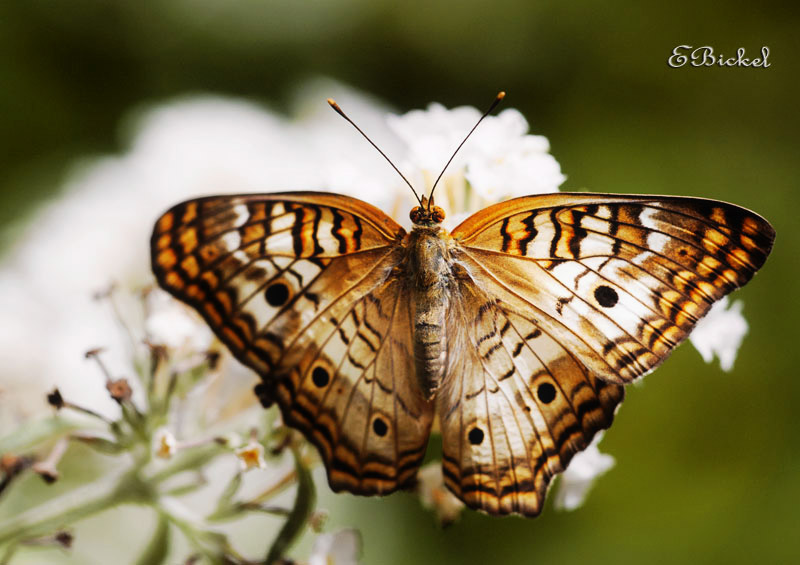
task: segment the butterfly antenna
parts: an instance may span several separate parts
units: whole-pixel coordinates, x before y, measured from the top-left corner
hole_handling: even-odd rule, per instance
[[[409,186],[418,202],[422,205],[422,201],[416,191],[408,180],[400,171],[383,151],[358,127],[344,112],[340,107],[332,98],[328,98],[327,101],[330,106],[342,117],[348,122],[373,146],[386,160],[405,182]]]
[[[440,173],[433,185],[428,202],[430,209],[430,205],[433,200],[433,193],[438,183],[444,174],[444,173],[456,155],[478,126],[497,106],[502,101],[506,94],[503,90],[497,94],[494,100],[456,149]]]

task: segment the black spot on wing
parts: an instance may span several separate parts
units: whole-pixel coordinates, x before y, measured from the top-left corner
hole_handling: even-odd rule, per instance
[[[480,428],[476,427],[470,430],[468,434],[468,438],[469,442],[473,445],[479,445],[483,442],[484,436],[484,432]]]
[[[602,285],[595,288],[594,295],[599,305],[605,308],[610,308],[616,305],[619,299],[618,293],[611,287],[606,285]]]

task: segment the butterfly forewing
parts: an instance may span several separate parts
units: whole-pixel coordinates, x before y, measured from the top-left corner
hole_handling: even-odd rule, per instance
[[[765,261],[774,240],[774,229],[762,218],[743,208],[721,202],[689,198],[564,193],[522,198],[492,206],[472,216],[453,231],[475,276],[501,288],[534,315],[541,327],[571,350],[585,366],[606,380],[625,383],[657,367],[718,299],[746,283]]]
[[[184,202],[161,216],[152,238],[153,270],[162,287],[197,309],[238,359],[258,372],[264,382],[258,389],[263,402],[278,401],[286,422],[300,430],[317,446],[325,462],[332,487],[363,494],[388,493],[412,481],[427,445],[433,407],[406,376],[413,370],[407,289],[401,279],[390,277],[401,258],[402,227],[370,205],[347,197],[317,193],[293,193],[248,196],[212,197]]]

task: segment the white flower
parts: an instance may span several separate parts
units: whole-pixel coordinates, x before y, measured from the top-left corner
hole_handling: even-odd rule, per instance
[[[573,510],[582,505],[596,478],[604,474],[614,466],[616,460],[610,455],[601,453],[597,446],[604,434],[598,433],[592,442],[585,450],[574,455],[567,468],[560,477],[555,495],[554,506],[560,510]]]
[[[401,116],[390,116],[386,119],[390,127],[407,146],[408,154],[405,160],[410,166],[420,170],[434,172],[440,171],[455,149],[478,120],[481,114],[475,107],[461,107],[448,110],[439,103],[431,103],[426,110],[413,110]],[[465,167],[477,143],[480,139],[480,135],[477,131],[469,144],[465,146],[453,160],[451,173]]]
[[[738,350],[748,330],[748,325],[742,314],[743,303],[739,301],[730,303],[727,296],[712,306],[712,307],[703,319],[699,321],[690,335],[691,342],[707,363],[711,363],[715,355],[719,360],[721,368],[725,371],[730,371],[733,367]]]
[[[346,529],[332,534],[320,534],[314,541],[311,554],[308,561],[309,565],[354,565],[359,562],[361,551],[361,537],[357,530],[350,529]]]
[[[483,159],[475,159],[467,169],[466,178],[481,196],[489,202],[497,202],[518,196],[556,192],[566,177],[561,173],[560,164],[548,153],[549,145],[546,139],[540,136],[526,135],[513,147],[506,152],[499,151],[485,155]]]
[[[157,430],[153,438],[153,447],[155,455],[160,458],[167,459],[171,458],[176,452],[178,447],[178,443],[174,435],[167,428],[162,428]]]
[[[220,98],[199,98],[169,102],[142,115],[128,152],[77,167],[58,197],[42,208],[4,256],[0,268],[0,309],[4,317],[0,329],[0,366],[4,367],[0,393],[0,428],[49,411],[44,395],[57,386],[66,398],[114,417],[120,408],[107,396],[100,373],[82,357],[88,349],[105,347],[104,360],[113,373],[131,373],[130,340],[121,330],[106,303],[93,300],[93,294],[115,282],[126,290],[151,284],[148,242],[155,219],[168,207],[186,198],[203,194],[331,189],[329,164],[339,155],[349,155],[353,163],[364,163],[367,174],[377,169],[394,183],[393,173],[358,136],[348,136],[347,125],[333,113],[320,95],[316,103],[324,120],[309,112],[300,121],[289,121],[246,101]],[[148,321],[148,329],[164,339],[185,340],[191,324],[174,312],[163,311]],[[339,86],[325,90],[366,116],[383,116],[386,110]],[[125,314],[138,313],[142,305],[136,299],[122,306]],[[200,330],[191,340],[208,340],[208,330]],[[332,142],[332,123],[337,124],[337,142]],[[145,336],[140,334],[131,337],[138,345]],[[366,174],[364,178],[373,181],[382,176]],[[356,186],[371,184],[363,179]]]
[[[266,463],[264,457],[264,447],[259,441],[251,440],[244,446],[236,450],[235,453],[239,460],[241,469],[245,471],[257,468],[262,469],[266,468]]]
[[[417,491],[423,506],[434,511],[439,521],[443,525],[450,524],[458,518],[465,507],[464,503],[455,496],[444,484],[441,462],[434,461],[421,468],[417,476]]]
[[[486,206],[512,197],[541,193],[556,192],[565,178],[558,163],[549,152],[549,143],[546,138],[527,134],[528,124],[522,115],[514,109],[507,109],[494,116],[488,116],[463,146],[446,171],[435,194],[436,203],[455,216],[455,221],[448,222],[453,225],[468,214]],[[388,124],[407,145],[408,154],[401,168],[409,172],[409,176],[423,183],[422,189],[427,192],[456,148],[482,115],[476,108],[462,107],[449,110],[438,104],[431,104],[426,111],[412,111],[402,116],[389,116]]]

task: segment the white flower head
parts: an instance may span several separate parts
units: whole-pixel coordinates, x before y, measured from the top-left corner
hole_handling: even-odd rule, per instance
[[[719,360],[721,368],[726,372],[732,369],[740,346],[748,330],[748,325],[742,314],[743,301],[730,302],[727,296],[713,305],[704,318],[699,321],[690,335],[690,341],[707,363],[711,363],[715,355]]]
[[[153,437],[153,450],[156,456],[163,459],[169,459],[174,455],[178,447],[178,442],[174,435],[167,428],[162,428],[157,430]]]
[[[513,197],[541,193],[556,192],[565,178],[558,163],[549,152],[549,143],[546,138],[527,134],[528,124],[524,117],[515,109],[507,109],[494,116],[488,116],[459,151],[447,169],[435,193],[436,203],[458,219],[485,206]],[[407,145],[407,155],[401,166],[428,191],[454,151],[482,115],[476,108],[462,107],[448,110],[439,104],[431,104],[427,110],[415,110],[401,116],[389,116],[388,125]]]
[[[590,445],[583,451],[576,454],[560,477],[555,495],[554,506],[560,510],[573,510],[582,505],[596,478],[610,470],[615,464],[614,458],[610,455],[601,453],[597,446],[602,438],[603,433],[598,433]]]
[[[262,469],[266,468],[266,463],[264,457],[264,447],[259,441],[251,440],[245,445],[235,451],[236,456],[238,457],[241,469],[245,471],[257,468]]]
[[[140,115],[128,151],[77,166],[56,199],[43,206],[3,257],[0,267],[0,310],[4,313],[0,330],[0,361],[5,375],[0,392],[0,425],[50,413],[44,399],[47,392],[57,386],[67,398],[112,417],[120,411],[101,386],[90,386],[97,373],[82,357],[85,351],[103,346],[107,352],[104,360],[114,372],[133,372],[126,348],[130,342],[111,314],[107,304],[92,299],[93,295],[113,282],[125,289],[139,288],[152,282],[147,244],[156,218],[169,207],[186,198],[210,194],[329,189],[328,169],[321,165],[331,159],[330,143],[314,143],[330,128],[327,121],[313,119],[289,121],[245,100],[206,97],[169,101]],[[209,341],[210,332],[179,313],[182,307],[170,298],[164,308],[154,308],[146,327],[164,343],[202,348]],[[367,155],[376,168],[387,168],[360,139],[350,139],[355,155]],[[320,97],[319,104],[336,123],[341,137],[346,128]],[[357,94],[342,94],[342,100],[357,100]],[[347,152],[346,143],[339,143],[337,150]],[[383,116],[385,107],[372,110]]]
[[[450,524],[458,518],[465,507],[464,503],[455,496],[444,484],[441,462],[434,461],[421,468],[417,476],[417,492],[424,507],[433,510],[442,525]]]
[[[309,565],[355,565],[359,562],[361,553],[361,537],[358,531],[351,529],[345,529],[338,532],[318,535],[314,541],[311,554],[308,561]]]
[[[437,103],[431,103],[426,110],[412,110],[401,116],[388,116],[387,121],[388,125],[406,145],[408,153],[406,159],[414,168],[424,171],[437,171],[442,168],[456,148],[480,117],[480,112],[472,107],[463,107],[448,109]],[[478,138],[476,134],[469,146],[465,146],[455,158],[452,164],[454,170],[465,167]]]

